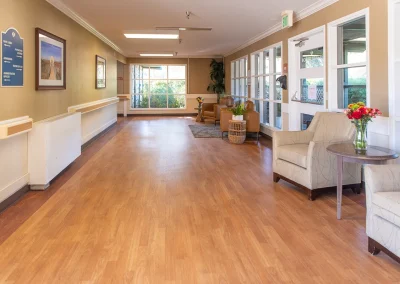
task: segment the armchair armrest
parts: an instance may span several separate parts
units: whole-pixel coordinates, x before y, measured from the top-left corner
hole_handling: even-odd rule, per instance
[[[366,190],[372,193],[381,192],[400,192],[400,165],[366,165],[365,168],[365,174]]]
[[[224,108],[226,109],[222,109],[220,115],[220,127],[221,131],[226,132],[229,130],[229,120],[233,119],[232,118],[232,112],[227,109],[229,108]]]
[[[313,132],[307,131],[275,131],[273,135],[273,142],[274,146],[278,146],[277,147],[285,145],[302,144],[309,144],[313,138],[314,134]]]
[[[244,114],[244,118],[246,121],[246,126],[247,132],[254,133],[258,133],[260,130],[260,115],[258,112],[254,111],[248,111]]]
[[[312,188],[320,188],[329,187],[337,184],[337,156],[327,151],[328,146],[335,143],[350,143],[353,141],[343,140],[339,140],[334,142],[330,141],[311,141],[308,150],[307,167],[310,175]],[[343,184],[361,184],[361,165],[356,163],[344,163],[343,168]]]
[[[221,112],[228,107],[225,106],[227,105],[215,104],[214,106],[214,110],[215,116],[217,121],[220,120],[221,116]]]

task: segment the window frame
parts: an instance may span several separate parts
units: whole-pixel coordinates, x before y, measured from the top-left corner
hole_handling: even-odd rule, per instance
[[[339,99],[338,78],[338,72],[347,68],[366,67],[367,72],[366,81],[366,104],[370,106],[370,33],[370,15],[369,8],[364,9],[334,21],[328,24],[328,68],[329,68],[328,85],[329,111],[343,111],[346,107],[340,109],[338,101]],[[353,21],[365,17],[366,31],[366,62],[350,64],[338,64],[339,55],[338,54],[339,50],[338,46],[343,42],[338,40],[338,28],[350,22]]]
[[[283,47],[283,42],[278,42],[278,43],[271,45],[254,52],[250,54],[251,65],[251,73],[250,77],[251,81],[251,87],[250,98],[255,101],[259,101],[260,113],[260,124],[264,127],[270,128],[275,131],[281,131],[283,128],[283,92],[281,92],[281,96],[280,100],[275,99],[276,97],[276,78],[283,75],[283,56],[284,52]],[[275,105],[279,104],[281,105],[281,128],[276,127],[275,122]],[[281,51],[281,66],[280,72],[276,72],[276,58],[275,49],[280,47]],[[264,102],[269,102],[269,114],[268,123],[264,123],[264,112],[263,108]],[[262,54],[262,74],[258,74],[259,67],[255,63],[255,56]],[[262,78],[263,85],[261,89],[260,94],[258,98],[256,98],[256,81],[260,78]],[[264,98],[264,89],[265,83],[264,78],[268,77],[269,81],[269,95],[268,99]],[[264,60],[266,52],[269,52],[269,72],[265,74],[265,64]]]
[[[157,66],[167,66],[167,75],[166,79],[150,79],[150,69],[149,72],[149,78],[144,80],[148,81],[150,87],[151,81],[166,81],[168,86],[169,81],[180,81],[185,80],[185,94],[171,94],[167,93],[163,94],[153,94],[149,92],[148,103],[148,108],[133,108],[131,102],[130,106],[130,110],[134,111],[135,110],[144,111],[148,110],[149,111],[155,111],[159,110],[163,111],[167,111],[186,110],[187,108],[188,83],[188,64],[158,64],[150,63],[152,64],[142,63],[130,63],[130,94],[131,98],[136,95],[142,95],[144,94],[136,93],[132,93],[132,86],[134,78],[133,77],[134,74],[131,69],[135,66],[144,66],[148,67]],[[185,66],[185,79],[169,79],[169,66]],[[151,99],[152,95],[167,95],[167,108],[151,108]],[[168,108],[168,96],[185,96],[185,108]]]
[[[249,76],[248,72],[249,60],[248,55],[246,55],[231,61],[231,95],[238,98],[242,98],[247,99],[249,94],[248,89],[248,80]],[[241,76],[241,60],[245,60],[245,63],[243,67],[244,75],[245,76]],[[244,79],[244,83],[243,90],[239,90],[237,93],[237,89],[241,89],[242,85],[241,87],[240,81]],[[239,66],[237,69],[237,65]],[[237,74],[238,72],[239,70],[239,74]]]

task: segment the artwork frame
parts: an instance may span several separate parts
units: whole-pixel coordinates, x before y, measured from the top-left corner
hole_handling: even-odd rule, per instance
[[[35,42],[36,47],[35,58],[36,68],[35,72],[36,82],[36,90],[62,90],[66,89],[66,73],[66,40],[39,28],[35,28]]]
[[[98,89],[102,89],[106,88],[106,76],[107,66],[106,59],[98,55],[97,54],[95,58],[96,60],[95,78],[95,88]]]

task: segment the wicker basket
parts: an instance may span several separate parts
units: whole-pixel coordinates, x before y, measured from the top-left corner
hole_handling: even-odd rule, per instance
[[[245,142],[246,136],[246,121],[238,121],[230,120],[229,123],[229,130],[228,134],[229,142],[233,144],[242,144]]]

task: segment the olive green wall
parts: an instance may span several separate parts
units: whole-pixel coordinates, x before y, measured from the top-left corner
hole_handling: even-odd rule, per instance
[[[0,29],[4,31],[11,27],[16,28],[24,40],[24,88],[0,88],[0,120],[4,120],[29,115],[36,121],[67,112],[69,106],[75,105],[112,97],[117,95],[117,59],[122,62],[126,62],[126,58],[115,51],[85,29],[44,0],[1,0]],[[67,60],[67,71],[66,76],[67,90],[35,91],[35,30],[36,26],[67,40],[67,46],[66,54]],[[105,57],[107,61],[107,89],[95,90],[95,54]]]

